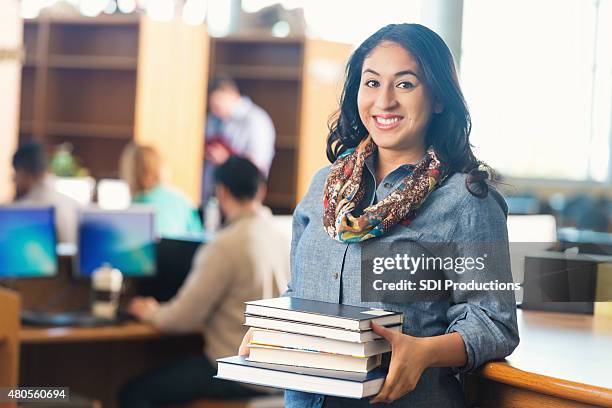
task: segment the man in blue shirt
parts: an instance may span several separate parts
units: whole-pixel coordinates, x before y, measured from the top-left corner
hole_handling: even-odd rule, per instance
[[[229,76],[219,76],[211,81],[208,91],[209,97],[208,103],[210,112],[206,124],[205,149],[206,157],[202,185],[202,205],[204,206],[213,193],[212,175],[215,167],[224,162],[232,155],[236,155],[246,157],[258,167],[263,174],[267,176],[274,156],[274,146],[276,134],[271,118],[263,109],[253,103],[251,99],[241,94],[235,82]]]

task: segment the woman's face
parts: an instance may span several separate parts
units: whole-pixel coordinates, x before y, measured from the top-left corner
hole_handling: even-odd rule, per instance
[[[414,57],[401,46],[393,42],[386,41],[380,44],[365,58],[362,69],[360,86],[357,101],[360,118],[379,149],[387,149],[399,152],[417,149],[424,149],[424,139],[433,110],[433,105],[428,88],[423,81],[421,69]]]

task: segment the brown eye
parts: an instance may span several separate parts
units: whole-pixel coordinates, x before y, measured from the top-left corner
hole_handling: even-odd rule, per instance
[[[370,87],[377,87],[379,86],[379,82],[375,80],[368,80],[365,82],[365,86]]]
[[[398,84],[397,87],[401,89],[410,89],[414,87],[414,85],[412,83],[405,81]]]

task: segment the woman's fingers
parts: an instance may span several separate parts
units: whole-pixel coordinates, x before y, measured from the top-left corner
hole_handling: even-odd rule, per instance
[[[387,340],[392,344],[395,339],[398,332],[388,329],[385,327],[371,322],[371,327],[374,332]]]
[[[389,397],[391,393],[397,386],[397,371],[394,363],[392,358],[387,376],[380,391],[374,398],[370,400],[370,403],[390,402]]]
[[[248,356],[250,351],[249,346],[250,342],[252,339],[252,329],[250,328],[244,336],[238,351],[238,355],[247,357]]]
[[[408,384],[408,376],[404,373],[400,373],[396,381],[396,386],[392,387],[387,395],[387,401],[392,402],[398,399],[403,396],[408,392],[413,390]]]
[[[373,403],[390,402],[387,398],[396,385],[396,372],[393,353],[392,353],[390,365],[388,374],[384,382],[381,390],[374,398],[370,400],[370,403],[375,404]],[[374,332],[389,341],[392,347],[395,340],[395,336],[397,333],[380,325],[371,322],[371,327]]]

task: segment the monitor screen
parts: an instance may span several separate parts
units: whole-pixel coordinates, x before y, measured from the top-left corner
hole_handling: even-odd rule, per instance
[[[134,277],[151,276],[155,274],[156,262],[154,213],[152,209],[146,208],[135,208],[127,210],[111,210],[89,209],[81,211],[79,227],[78,252],[76,270],[79,275],[89,277],[94,270],[106,264],[118,269],[127,277]]]
[[[58,267],[56,251],[56,237],[54,219],[54,209],[50,207],[39,207],[0,206],[0,278],[50,277],[57,274]]]

